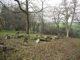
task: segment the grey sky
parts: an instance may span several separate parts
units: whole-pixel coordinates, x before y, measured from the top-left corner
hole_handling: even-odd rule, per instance
[[[51,6],[58,5],[63,1],[61,0],[47,0],[44,5],[45,8],[46,6],[46,4]],[[36,6],[40,7],[40,10],[42,6],[40,0],[31,0]],[[6,2],[7,1],[11,1],[10,4],[14,4],[14,5],[18,3],[13,0],[4,0]],[[20,0],[18,1],[24,2],[26,0]],[[78,0],[78,3],[80,3],[80,0]],[[67,0],[70,1],[72,0]],[[50,19],[49,18],[49,20],[50,20]],[[3,1],[3,0],[2,0],[2,1]]]

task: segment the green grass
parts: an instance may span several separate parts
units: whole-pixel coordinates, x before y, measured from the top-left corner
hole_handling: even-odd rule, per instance
[[[1,30],[0,33],[15,33],[17,31],[13,31]]]
[[[57,40],[53,40],[53,42],[50,42],[42,41],[38,44],[35,43],[35,40],[28,40],[28,43],[25,44],[23,41],[24,41],[24,38],[20,38],[16,39],[8,39],[4,40],[5,44],[6,45],[8,49],[10,49],[10,47],[14,47],[15,48],[12,50],[6,50],[8,51],[2,52],[0,54],[0,59],[3,60],[54,60],[52,59],[57,60],[69,60],[67,59],[72,60],[79,60],[80,58],[80,39],[76,38],[65,38]],[[6,33],[7,34],[11,35],[16,33],[16,31],[12,32],[11,31],[7,31],[5,34],[5,31],[1,32],[0,31],[1,35],[1,36],[5,36]],[[30,34],[31,38],[34,37],[35,37],[36,34]],[[20,32],[20,36],[21,34],[25,35],[25,33]],[[15,52],[14,49],[16,49],[17,49],[19,50]],[[48,36],[52,36],[54,35],[50,35]],[[3,57],[6,56],[5,58]]]

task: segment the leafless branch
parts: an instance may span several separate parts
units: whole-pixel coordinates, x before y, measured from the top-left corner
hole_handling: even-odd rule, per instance
[[[29,13],[24,10],[22,8],[19,1],[17,0],[13,0],[16,1],[18,3],[19,7],[23,12],[27,14],[27,13]]]
[[[0,0],[0,3],[9,11],[15,13],[21,13],[21,11],[16,12],[8,9]]]

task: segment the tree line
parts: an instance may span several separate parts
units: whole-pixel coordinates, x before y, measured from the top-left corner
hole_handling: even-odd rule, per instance
[[[26,29],[26,33],[29,34],[29,31],[35,33],[50,34],[54,34],[58,35],[63,32],[60,32],[61,28],[60,27],[60,22],[62,22],[64,26],[64,29],[63,27],[62,31],[65,30],[64,35],[65,33],[66,37],[70,37],[68,36],[71,35],[70,33],[73,22],[77,22],[75,21],[79,22],[80,21],[79,18],[79,4],[77,0],[73,0],[69,2],[67,0],[63,0],[62,3],[58,4],[60,5],[55,6],[51,6],[46,8],[45,10],[44,5],[45,0],[43,1],[41,1],[41,5],[42,3],[41,7],[43,8],[39,9],[37,7],[37,11],[35,10],[31,12],[29,10],[29,2],[28,0],[24,1],[27,3],[25,4],[26,8],[24,10],[21,5],[19,0],[13,0],[17,2],[18,6],[11,9],[12,8],[7,5],[6,7],[5,4],[1,4],[3,5],[1,9],[1,13],[0,14],[3,19],[4,20],[2,24],[2,28],[8,30],[23,30],[25,31]],[[53,25],[57,24],[56,25],[56,27],[53,26],[51,27],[49,22],[46,22],[47,19],[45,19],[46,17],[53,21]],[[50,9],[49,12],[48,16],[47,13],[44,11],[49,10],[47,9]],[[17,11],[16,13],[12,13],[11,11]]]

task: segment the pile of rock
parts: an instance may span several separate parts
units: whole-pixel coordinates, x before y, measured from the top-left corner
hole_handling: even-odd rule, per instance
[[[28,43],[28,41],[27,41],[30,37],[27,33],[24,39],[24,42]]]
[[[44,35],[44,39],[47,40],[53,39],[52,38],[52,37]]]
[[[60,38],[57,36],[53,36],[53,37],[45,35],[44,36],[40,35],[39,37],[39,35],[35,35],[35,37],[36,43],[40,43],[40,41],[48,41],[52,40],[50,41],[55,40]]]
[[[19,36],[19,32],[18,31],[15,35],[9,36],[7,33],[5,39],[12,39],[15,38],[13,39],[25,37],[22,35]]]
[[[54,36],[54,37],[51,38],[55,40],[59,38],[58,36]]]
[[[47,36],[45,34],[44,39],[49,40],[53,39],[54,40],[58,39],[60,37],[56,36],[53,37]]]
[[[42,38],[42,35],[35,35],[36,43],[40,43],[40,38]]]
[[[7,33],[6,35],[6,39],[10,39],[12,37],[8,36],[8,35]]]
[[[40,43],[40,39],[38,38],[36,41],[36,43]]]
[[[18,31],[15,35],[14,39],[15,37],[15,39],[18,38],[19,34],[19,33]]]
[[[13,39],[15,37],[13,35],[11,36],[10,37],[7,33],[5,39]]]

